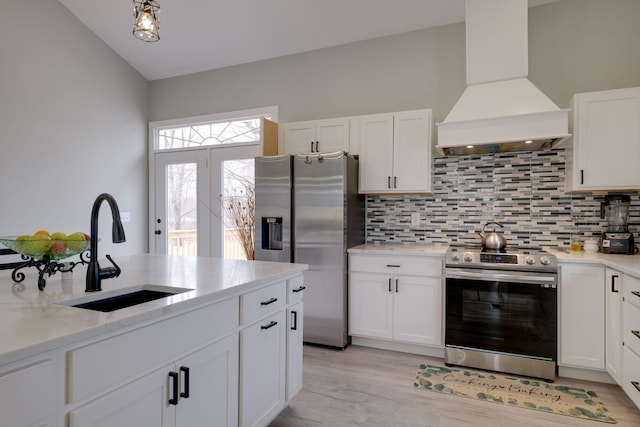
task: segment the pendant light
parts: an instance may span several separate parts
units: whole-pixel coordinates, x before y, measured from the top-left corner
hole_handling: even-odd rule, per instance
[[[133,0],[134,8],[134,14],[133,35],[139,39],[146,42],[154,42],[159,40],[159,21],[160,5],[154,0]]]

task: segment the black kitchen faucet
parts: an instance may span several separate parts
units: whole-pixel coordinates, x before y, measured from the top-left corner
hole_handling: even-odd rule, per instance
[[[113,266],[101,268],[98,262],[98,216],[100,207],[103,201],[107,201],[111,209],[113,223],[112,228],[112,239],[113,243],[121,243],[126,241],[124,230],[120,217],[118,205],[113,196],[107,193],[103,193],[98,196],[94,202],[91,214],[90,256],[86,279],[86,292],[92,292],[101,291],[101,280],[120,276],[121,270],[113,260],[110,255],[105,255]]]

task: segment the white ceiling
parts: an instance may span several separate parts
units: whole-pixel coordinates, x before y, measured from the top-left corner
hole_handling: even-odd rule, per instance
[[[153,80],[235,65],[369,39],[464,21],[464,0],[195,0],[158,0],[161,9],[160,40],[154,43],[145,43],[135,38],[131,33],[133,21],[133,0],[58,0],[125,60],[149,80]],[[529,0],[530,6],[558,0]]]

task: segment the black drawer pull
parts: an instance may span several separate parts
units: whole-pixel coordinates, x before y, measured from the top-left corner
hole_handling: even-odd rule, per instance
[[[184,373],[184,391],[180,393],[180,397],[187,398],[189,398],[190,381],[189,368],[185,366],[180,366],[180,371]]]
[[[271,328],[277,325],[278,322],[276,321],[272,321],[267,325],[262,325],[261,328],[262,330],[266,330]]]
[[[169,398],[168,403],[172,405],[177,405],[178,403],[178,373],[176,372],[169,372],[169,377],[172,382],[171,388],[172,390],[172,397]]]
[[[397,293],[399,292],[398,283],[399,280],[397,279],[395,279],[395,292]]]
[[[636,381],[631,381],[631,383],[640,393],[640,383]]]
[[[298,293],[306,289],[306,287],[305,286],[301,286],[297,288],[292,290],[293,293]]]
[[[388,292],[392,292],[392,278],[389,278],[388,281]]]
[[[292,323],[291,330],[297,330],[297,311],[293,311],[291,312],[292,316]]]
[[[631,333],[636,336],[636,337],[640,339],[640,331],[634,330],[632,330]]]
[[[630,292],[634,295],[638,297],[640,297],[640,292],[636,291],[634,291]]]
[[[393,268],[399,268],[402,266],[398,264],[387,264],[386,267]]]
[[[616,275],[612,275],[611,278],[611,292],[616,293],[620,292],[615,288],[615,279],[616,279],[620,276]]]
[[[263,306],[265,306],[273,303],[277,301],[278,299],[274,297],[266,301],[262,301],[260,304]]]

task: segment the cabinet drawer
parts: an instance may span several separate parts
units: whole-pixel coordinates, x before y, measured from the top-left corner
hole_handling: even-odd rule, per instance
[[[239,305],[237,298],[231,298],[182,315],[81,347],[67,352],[68,380],[67,398],[69,403],[88,397],[123,382],[127,382],[143,373],[167,363],[174,359],[237,330]]]
[[[623,341],[626,346],[633,350],[636,354],[640,355],[640,308],[630,304],[626,300],[623,304]]]
[[[304,286],[303,275],[287,280],[287,303],[289,304],[301,301],[303,297],[305,287]]]
[[[623,353],[622,388],[635,404],[640,408],[640,357],[625,346],[623,349]]]
[[[624,276],[623,291],[625,301],[635,306],[640,308],[640,280],[629,276]]]
[[[352,255],[348,257],[350,262],[349,267],[350,271],[356,271],[372,273],[379,273],[391,275],[400,274],[427,276],[435,276],[440,277],[443,273],[443,258],[433,257],[399,256],[379,255]]]
[[[286,299],[286,291],[287,287],[283,281],[275,284],[256,290],[241,296],[241,323],[245,325],[284,308]]]

